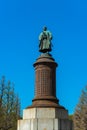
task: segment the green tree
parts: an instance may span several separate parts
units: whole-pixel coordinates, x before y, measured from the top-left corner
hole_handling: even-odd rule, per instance
[[[74,124],[74,130],[87,130],[87,85],[84,90],[83,88],[80,98],[79,103],[77,104],[73,118]]]
[[[69,116],[69,120],[73,120],[73,114],[72,114],[70,115]]]
[[[10,81],[6,82],[5,79],[5,77],[1,77],[3,78],[0,80],[0,130],[16,130],[17,128],[17,121],[20,117],[20,102],[19,98],[17,94],[15,94],[14,90],[14,86]]]

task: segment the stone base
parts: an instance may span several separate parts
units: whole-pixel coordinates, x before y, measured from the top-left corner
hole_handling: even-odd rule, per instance
[[[23,120],[18,120],[18,126],[17,130],[72,130],[72,123],[69,119],[68,121],[68,113],[65,109],[51,108],[28,108],[30,109],[25,109],[23,112]]]

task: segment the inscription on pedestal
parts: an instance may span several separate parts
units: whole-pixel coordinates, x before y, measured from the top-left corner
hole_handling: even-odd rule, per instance
[[[54,72],[55,74],[54,68],[50,68],[49,66],[43,65],[38,65],[40,66],[36,68],[36,82],[35,87],[36,85],[35,90],[35,96],[55,96],[55,77]]]

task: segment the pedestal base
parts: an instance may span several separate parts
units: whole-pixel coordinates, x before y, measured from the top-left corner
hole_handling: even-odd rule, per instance
[[[25,109],[23,112],[23,120],[18,120],[18,126],[17,130],[72,130],[72,123],[68,118],[68,114],[66,110],[65,109],[53,108],[28,108],[30,109]]]

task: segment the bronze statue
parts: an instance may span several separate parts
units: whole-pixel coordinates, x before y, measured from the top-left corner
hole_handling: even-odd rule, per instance
[[[44,53],[49,52],[50,52],[52,48],[51,49],[52,45],[51,40],[52,40],[52,36],[51,32],[47,30],[47,27],[44,27],[43,30],[44,31],[40,33],[39,38],[40,43],[39,46],[39,51]]]

